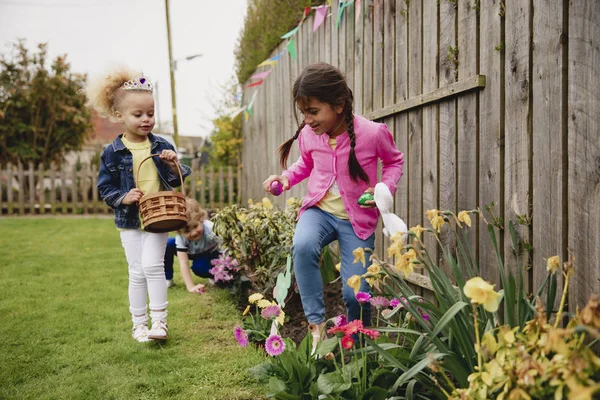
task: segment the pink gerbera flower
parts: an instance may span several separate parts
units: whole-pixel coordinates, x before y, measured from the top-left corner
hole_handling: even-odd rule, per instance
[[[369,302],[371,298],[371,295],[368,293],[363,292],[359,292],[356,294],[356,298],[358,302],[362,304],[365,303]]]
[[[271,320],[276,318],[280,315],[281,311],[280,307],[277,305],[273,305],[266,307],[262,310],[261,315],[264,319]]]
[[[341,341],[342,347],[346,350],[348,350],[352,348],[354,344],[354,340],[351,336],[347,335],[341,339]]]
[[[285,349],[285,344],[282,339],[279,335],[272,335],[267,338],[265,345],[265,349],[268,354],[272,356],[276,356],[281,354]]]
[[[235,326],[234,331],[234,336],[239,344],[239,345],[243,347],[247,347],[248,343],[248,335],[246,331],[238,325],[239,326]]]
[[[344,328],[344,332],[346,335],[350,335],[358,333],[363,328],[363,324],[361,320],[356,320],[349,322]]]
[[[378,309],[385,308],[389,306],[390,302],[384,297],[380,296],[377,296],[370,299],[370,303]]]
[[[347,319],[346,315],[343,314],[339,314],[335,319],[335,326],[338,327],[342,326],[347,324]]]
[[[334,335],[341,334],[337,336],[341,336],[345,331],[345,325],[343,326],[335,326],[331,328],[327,331],[328,334],[332,334]]]
[[[395,308],[399,305],[401,304],[400,300],[396,298],[393,298],[390,302],[390,307]]]
[[[362,329],[362,333],[368,336],[373,340],[380,337],[380,332],[372,329],[368,329],[364,328]]]

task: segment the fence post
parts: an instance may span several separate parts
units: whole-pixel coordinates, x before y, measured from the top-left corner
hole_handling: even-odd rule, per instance
[[[19,215],[23,215],[24,213],[25,207],[24,209],[25,198],[24,194],[25,188],[25,182],[23,168],[21,161],[18,161],[18,177],[19,185],[18,199]]]
[[[223,170],[223,166],[219,167],[219,199],[218,208],[222,208],[225,203],[224,198],[224,187]]]
[[[13,214],[13,193],[12,182],[13,178],[12,171],[12,164],[8,162],[7,167],[7,191],[8,209],[8,213],[9,215]]]
[[[52,214],[55,214],[57,212],[56,201],[57,201],[56,196],[56,167],[54,163],[51,163],[50,170],[50,209]]]
[[[206,206],[207,202],[205,194],[206,186],[206,179],[205,170],[204,166],[200,166],[200,189],[199,202],[203,208],[207,208]]]
[[[28,164],[28,172],[27,170],[29,185],[29,211],[31,214],[35,214],[35,174],[34,176],[35,171],[34,167],[33,162],[30,161]]]
[[[228,166],[227,176],[228,188],[228,197],[226,205],[232,205],[233,203],[233,195],[234,183],[232,173],[232,167]]]
[[[214,180],[215,182],[214,175],[214,167],[212,166],[210,167],[209,178],[209,184],[208,182],[209,188],[209,207],[214,210],[214,202],[215,204],[214,197]]]
[[[73,166],[72,173],[72,180],[71,191],[72,197],[71,201],[72,205],[71,212],[72,214],[76,214],[77,205],[78,201],[77,182],[77,173],[76,168],[77,167]]]
[[[45,212],[45,192],[44,177],[45,173],[43,165],[40,163],[38,166],[38,183],[39,187],[38,194],[39,199],[38,200],[38,209],[40,214],[44,214]]]

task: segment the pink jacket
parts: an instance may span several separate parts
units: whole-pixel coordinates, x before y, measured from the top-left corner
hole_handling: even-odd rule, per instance
[[[298,217],[307,209],[318,203],[332,184],[336,180],[351,223],[357,236],[364,240],[371,236],[375,230],[379,215],[378,208],[364,209],[357,204],[357,200],[369,186],[374,187],[377,182],[377,171],[378,159],[382,160],[382,182],[386,184],[393,195],[397,183],[402,175],[403,153],[397,149],[392,136],[386,125],[370,121],[360,116],[354,116],[354,123],[356,142],[355,150],[358,161],[371,180],[370,185],[360,180],[354,182],[349,174],[348,164],[350,141],[347,131],[337,137],[337,147],[333,151],[328,142],[329,138],[328,134],[316,135],[308,125],[301,132],[298,139],[300,155],[297,161],[281,174],[289,179],[290,187],[301,182],[308,177],[308,192],[305,196]]]

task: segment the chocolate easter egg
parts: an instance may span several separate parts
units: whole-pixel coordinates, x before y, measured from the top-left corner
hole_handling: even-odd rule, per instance
[[[278,181],[273,181],[270,186],[270,193],[274,195],[275,196],[279,196],[282,192],[283,191],[282,184]]]
[[[367,201],[375,200],[374,199],[374,195],[370,193],[366,192],[359,197],[358,202],[359,205],[365,205]]]

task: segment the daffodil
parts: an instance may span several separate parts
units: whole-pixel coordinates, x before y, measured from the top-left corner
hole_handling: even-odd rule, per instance
[[[260,293],[254,293],[248,297],[248,302],[251,304],[253,304],[260,300],[264,298],[264,296]]]
[[[368,267],[367,272],[371,274],[379,274],[381,271],[381,269],[380,265],[376,264],[372,264],[372,265]]]
[[[416,259],[416,253],[414,249],[410,249],[401,256],[396,259],[395,266],[396,270],[404,274],[407,279],[414,270],[414,265],[413,263]]]
[[[431,210],[427,210],[426,213],[428,219],[431,220],[438,216],[440,212],[438,211],[440,210],[432,209]]]
[[[361,280],[361,276],[357,275],[354,275],[350,277],[347,282],[348,286],[352,288],[356,294],[359,292],[360,288]]]
[[[472,300],[472,302],[483,305],[484,309],[490,312],[497,312],[500,300],[500,295],[492,289],[495,287],[479,277],[475,277],[466,282],[463,290],[465,295]]]
[[[430,222],[433,228],[437,230],[438,234],[439,232],[440,234],[441,228],[445,223],[445,221],[443,217],[438,215],[438,216],[432,219],[431,220]]]
[[[425,230],[420,224],[410,228],[409,230],[414,233],[417,237],[419,240],[421,235],[421,233]]]
[[[401,233],[396,233],[391,236],[391,243],[387,250],[389,259],[395,256],[395,257],[399,257],[401,256],[401,252],[404,246],[404,244]]]
[[[248,314],[251,308],[249,304],[245,309],[243,313],[242,312],[242,316],[244,316]]]
[[[560,261],[559,256],[554,256],[547,259],[547,271],[551,272],[552,274],[556,273],[557,270],[560,266]]]
[[[458,214],[458,219],[459,221],[464,223],[468,226],[471,227],[471,219],[468,211],[460,211]]]
[[[341,272],[341,263],[337,263],[335,266],[335,269],[339,272]]]
[[[354,259],[353,263],[359,262],[360,260],[364,267],[366,263],[364,248],[358,248],[353,251]]]

